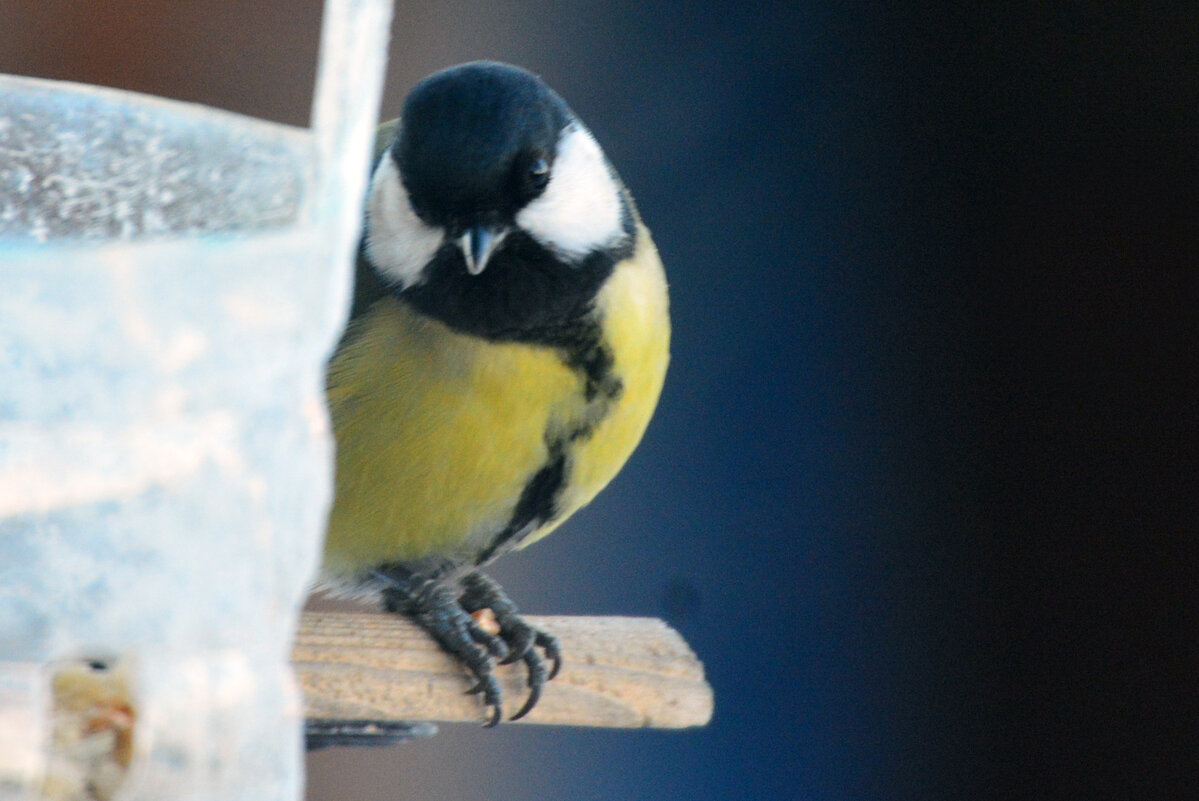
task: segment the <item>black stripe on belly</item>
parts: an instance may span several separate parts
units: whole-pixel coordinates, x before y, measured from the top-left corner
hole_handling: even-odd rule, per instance
[[[591,406],[603,406],[599,411],[606,413],[608,404],[618,399],[623,390],[620,379],[613,373],[614,359],[610,349],[603,340],[600,323],[592,319],[578,329],[578,339],[562,349],[562,357],[565,364],[580,375],[583,380],[584,400]]]
[[[585,403],[584,413],[564,426],[556,426],[546,431],[547,461],[525,484],[510,520],[477,557],[476,564],[481,565],[493,559],[502,552],[517,546],[522,540],[556,518],[560,511],[558,502],[569,476],[568,454],[571,445],[589,438],[623,392],[623,384],[613,371],[614,360],[609,348],[602,338],[600,325],[593,320],[577,329],[578,337],[571,345],[560,349],[562,361],[580,376]]]
[[[494,559],[500,551],[514,547],[523,539],[553,517],[556,512],[557,500],[565,484],[566,472],[566,455],[560,444],[556,451],[551,451],[549,460],[532,477],[523,489],[510,521],[492,540],[476,559],[476,565],[482,565]]]

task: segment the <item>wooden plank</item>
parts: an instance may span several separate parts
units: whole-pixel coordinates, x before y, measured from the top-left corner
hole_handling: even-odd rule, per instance
[[[703,667],[682,637],[662,621],[650,618],[529,616],[525,620],[560,637],[565,661],[559,675],[546,685],[538,706],[519,723],[612,727],[681,728],[706,725],[713,712],[713,694],[703,675]],[[309,719],[356,720],[483,721],[485,712],[478,697],[464,694],[470,684],[465,673],[420,628],[398,616],[379,613],[304,612],[292,657],[304,694]],[[506,716],[520,708],[526,696],[524,665],[498,666],[496,675],[504,693]]]

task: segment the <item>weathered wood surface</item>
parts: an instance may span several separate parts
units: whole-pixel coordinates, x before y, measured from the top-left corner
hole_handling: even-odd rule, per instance
[[[682,637],[662,621],[650,618],[527,616],[527,621],[560,637],[565,661],[558,676],[546,685],[540,704],[521,723],[609,727],[685,728],[707,724],[713,712],[713,694],[704,677],[703,667]],[[464,694],[471,682],[425,633],[405,619],[380,613],[304,612],[292,657],[305,696],[307,716],[311,719],[345,719],[451,721],[483,721],[485,712],[478,696]],[[496,674],[505,695],[505,716],[520,708],[526,696],[524,665],[499,666]]]

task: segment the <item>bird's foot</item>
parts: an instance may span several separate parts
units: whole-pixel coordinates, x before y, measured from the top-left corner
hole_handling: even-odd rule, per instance
[[[384,606],[387,611],[404,614],[426,630],[442,647],[471,673],[477,683],[467,692],[480,695],[490,712],[486,727],[496,726],[503,716],[502,694],[494,675],[494,665],[523,661],[528,669],[529,698],[511,720],[517,720],[530,712],[540,698],[542,686],[557,673],[561,663],[560,647],[556,638],[525,623],[510,600],[495,581],[480,573],[470,573],[463,579],[460,598],[449,585],[431,582],[417,588],[407,581],[391,581],[383,592]],[[474,615],[488,608],[494,613],[498,634],[488,630],[489,626]],[[544,659],[535,651],[539,646],[552,663],[552,668],[547,672]]]
[[[517,608],[494,580],[482,573],[472,572],[462,580],[463,591],[460,604],[468,612],[475,613],[488,608],[494,615],[500,632],[493,636],[506,646],[507,656],[500,657],[500,665],[523,660],[528,674],[527,683],[529,695],[524,705],[510,719],[518,720],[530,712],[539,701],[544,684],[556,676],[562,664],[560,644],[557,638],[547,632],[532,627],[520,616]],[[545,658],[552,663],[547,672]],[[538,651],[538,647],[544,652],[544,659]]]

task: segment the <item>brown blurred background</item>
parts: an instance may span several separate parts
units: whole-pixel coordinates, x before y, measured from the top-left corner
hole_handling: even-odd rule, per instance
[[[605,494],[554,537],[504,562],[495,573],[530,613],[663,615],[686,635],[705,662],[718,697],[715,721],[701,732],[666,733],[446,726],[435,739],[377,751],[326,751],[310,757],[309,799],[578,799],[1181,798],[1194,791],[1199,500],[1199,192],[1199,72],[1194,68],[1199,6],[1103,3],[914,4],[889,10],[832,3],[446,0],[398,7],[383,115],[393,116],[409,86],[432,70],[483,56],[521,64],[543,74],[590,125],[635,194],[667,262],[677,331],[665,399],[641,449]],[[302,126],[308,117],[321,11],[317,0],[42,2],[0,5],[0,70],[151,92]]]

